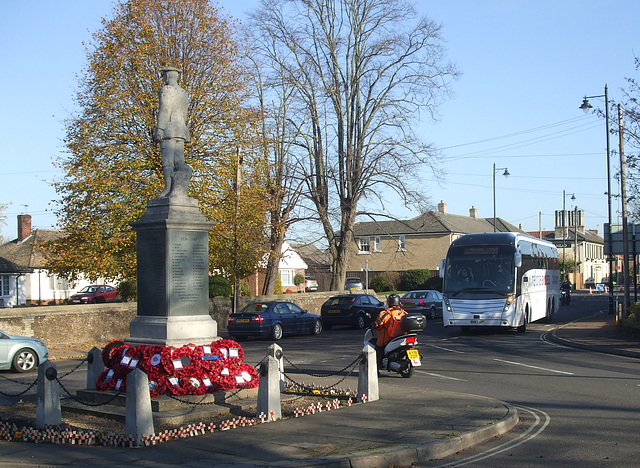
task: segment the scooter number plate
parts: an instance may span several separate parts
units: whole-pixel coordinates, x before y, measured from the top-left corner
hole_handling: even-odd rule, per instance
[[[410,349],[408,350],[407,351],[407,357],[410,359],[413,366],[419,366],[421,365],[419,352],[415,349]]]

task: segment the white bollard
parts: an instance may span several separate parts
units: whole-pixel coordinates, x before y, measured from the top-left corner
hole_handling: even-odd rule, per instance
[[[362,396],[366,394],[366,401],[371,402],[375,401],[379,399],[379,394],[378,375],[376,349],[371,345],[365,345],[363,349],[363,358],[359,365],[358,386],[357,391],[359,399],[362,401]]]
[[[151,437],[154,433],[154,428],[148,375],[138,368],[129,373],[126,378],[126,402],[125,425],[125,437],[132,438],[134,447],[138,447],[143,445],[142,441],[144,437]]]
[[[282,348],[274,343],[268,347],[268,355],[274,357],[278,362],[278,366],[280,387],[280,391],[284,392],[285,388],[284,373],[284,361],[283,357]]]
[[[98,347],[93,347],[89,352],[87,356],[87,381],[86,379],[87,390],[96,390],[96,383],[98,378],[105,368],[102,359],[101,355],[101,351]]]
[[[257,408],[256,415],[258,419],[277,420],[282,418],[281,406],[279,376],[280,373],[277,359],[271,356],[267,356],[260,366],[260,379],[258,391]]]
[[[61,412],[59,390],[58,382],[56,381],[57,375],[57,368],[53,362],[48,360],[38,366],[37,391],[36,422],[36,427],[43,430],[47,425],[56,426],[61,424]]]

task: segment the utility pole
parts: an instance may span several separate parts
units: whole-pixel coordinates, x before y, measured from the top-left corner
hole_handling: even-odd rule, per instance
[[[619,103],[618,106],[619,132],[619,150],[620,160],[621,182],[622,215],[623,243],[623,273],[624,295],[624,305],[621,319],[624,320],[627,314],[627,309],[630,305],[629,257],[629,244],[627,220],[626,178],[624,150],[623,123],[622,107]]]

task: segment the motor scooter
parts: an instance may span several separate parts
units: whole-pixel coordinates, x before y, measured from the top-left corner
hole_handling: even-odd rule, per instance
[[[571,299],[571,295],[570,291],[571,287],[569,283],[563,283],[561,286],[561,294],[560,301],[562,305],[570,305]]]
[[[385,347],[380,370],[399,373],[404,378],[409,378],[413,375],[414,367],[421,366],[421,356],[415,347],[418,343],[417,337],[417,333],[425,328],[426,322],[426,318],[421,314],[409,314],[402,317],[401,322],[401,327],[405,333],[392,339]],[[368,328],[364,336],[364,341],[365,345],[372,345],[375,349],[377,336],[371,328]]]

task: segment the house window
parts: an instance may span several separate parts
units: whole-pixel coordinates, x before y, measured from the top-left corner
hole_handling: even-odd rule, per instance
[[[381,250],[381,240],[379,236],[378,236],[374,238],[374,252],[380,252]]]
[[[406,250],[405,237],[404,235],[400,235],[398,239],[398,251],[404,251]]]
[[[295,275],[293,269],[282,269],[281,271],[280,269],[281,280],[282,286],[291,286],[295,285],[293,280]]]
[[[358,249],[359,253],[369,253],[370,251],[370,240],[368,237],[358,238]]]
[[[10,279],[9,275],[0,275],[0,296],[7,296],[10,294],[9,291],[9,283],[10,285],[9,279]]]

